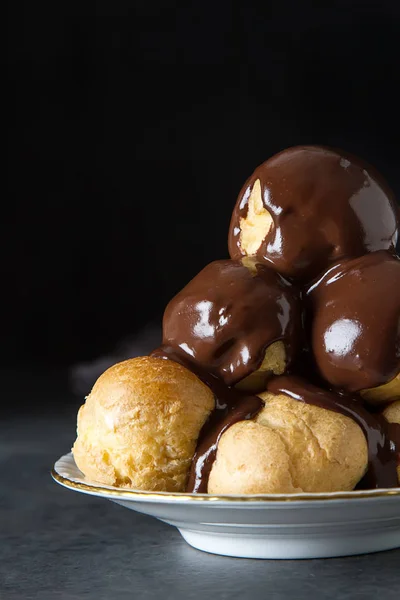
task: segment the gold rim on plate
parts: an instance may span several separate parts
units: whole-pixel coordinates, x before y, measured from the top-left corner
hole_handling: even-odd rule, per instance
[[[110,497],[129,498],[133,500],[163,500],[180,501],[213,502],[287,502],[310,501],[333,500],[347,500],[365,498],[387,497],[392,496],[400,496],[400,488],[389,489],[363,490],[362,491],[324,494],[315,493],[288,495],[261,495],[233,496],[227,495],[223,496],[204,494],[193,494],[158,492],[148,492],[125,489],[110,488],[98,485],[76,481],[60,475],[53,467],[51,475],[55,481],[68,488],[88,493],[95,493],[102,496]]]

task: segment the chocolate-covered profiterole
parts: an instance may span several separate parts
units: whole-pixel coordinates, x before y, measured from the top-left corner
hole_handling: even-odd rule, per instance
[[[364,433],[367,441],[369,458],[368,471],[359,486],[366,488],[389,488],[398,486],[397,470],[400,448],[400,428],[388,423],[381,415],[369,413],[364,407],[361,399],[336,394],[319,388],[297,377],[284,375],[270,380],[267,386],[268,391],[274,394],[285,394],[297,400],[339,413],[351,418],[358,424]]]
[[[300,146],[287,149],[269,159],[257,168],[242,188],[232,215],[228,240],[230,256],[235,260],[244,255],[255,254],[258,259],[272,264],[277,271],[291,278],[309,281],[324,271],[331,263],[343,258],[353,258],[373,251],[394,249],[398,234],[397,208],[391,191],[386,182],[375,169],[358,158],[339,150],[316,146]]]
[[[309,288],[307,296],[310,301],[312,321],[311,332],[311,341],[314,358],[318,369],[323,378],[335,387],[352,392],[373,388],[389,381],[400,371],[400,259],[383,250],[356,259],[345,261],[334,266],[325,273],[323,277]]]
[[[267,266],[251,261],[247,268],[241,261],[219,260],[208,265],[179,293],[170,302],[165,311],[163,321],[163,344],[174,348],[175,352],[189,357],[203,368],[218,376],[228,385],[235,384],[259,368],[264,358],[266,349],[274,342],[280,340],[284,343],[286,366],[289,365],[300,342],[301,330],[301,312],[298,292],[291,284]]]
[[[215,398],[215,408],[201,430],[192,462],[186,490],[190,493],[207,493],[208,482],[211,469],[215,459],[219,440],[223,433],[231,426],[240,421],[247,420],[255,416],[263,406],[263,402],[259,397],[243,393],[227,386],[217,377],[203,368],[187,355],[179,353],[173,348],[169,346],[162,346],[152,352],[152,356],[166,359],[173,360],[190,370],[211,389]]]

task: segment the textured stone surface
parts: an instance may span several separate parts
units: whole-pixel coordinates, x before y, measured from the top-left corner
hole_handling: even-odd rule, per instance
[[[10,386],[7,397],[9,405],[8,414],[0,419],[0,600],[80,600],[161,599],[165,600],[209,598],[236,600],[245,598],[274,600],[283,598],[308,599],[371,599],[397,600],[400,587],[400,550],[351,558],[303,561],[263,561],[228,558],[210,555],[194,550],[184,542],[177,530],[152,518],[140,515],[109,502],[69,491],[55,484],[48,474],[53,463],[61,454],[68,451],[74,438],[75,416],[79,401],[67,392],[66,378],[53,376],[42,380],[39,376],[15,373],[3,378],[3,383]],[[16,411],[22,394],[31,405]]]

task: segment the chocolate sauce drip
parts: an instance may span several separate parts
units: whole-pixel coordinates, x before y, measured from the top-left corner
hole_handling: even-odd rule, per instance
[[[307,382],[297,377],[284,375],[270,380],[267,386],[268,391],[274,394],[284,394],[296,400],[338,413],[351,418],[360,426],[366,438],[368,446],[368,471],[361,484],[364,489],[381,488],[390,488],[398,486],[397,470],[398,458],[400,450],[400,427],[394,427],[390,424],[380,415],[374,415],[368,412],[363,406],[361,399],[340,395],[318,388]]]
[[[311,331],[311,340],[313,355],[318,369],[323,378],[335,387],[351,393],[385,384],[396,376],[400,370],[400,260],[389,252],[379,251],[359,258],[341,262],[333,266],[315,283],[308,290],[307,299],[312,318]]]
[[[389,423],[389,436],[390,438],[393,442],[396,448],[397,456],[397,465],[400,466],[400,424],[396,423]],[[400,486],[400,480],[399,482],[398,486],[399,484]]]
[[[239,194],[232,216],[228,240],[230,257],[237,259],[246,254],[241,247],[241,219],[247,217],[249,197],[255,182],[260,179],[262,200],[272,218],[273,224],[257,251],[257,258],[270,264],[279,272],[295,280],[309,281],[327,268],[330,264],[343,258],[353,258],[376,250],[394,250],[398,235],[397,209],[393,194],[385,180],[374,168],[358,158],[340,150],[316,146],[300,146],[288,149],[272,157],[258,167],[247,181]]]
[[[205,370],[184,354],[178,353],[171,347],[162,346],[152,352],[151,356],[173,360],[191,371],[210,388],[215,397],[215,408],[201,430],[192,462],[187,485],[187,491],[191,493],[207,493],[209,475],[215,459],[219,440],[224,431],[237,422],[250,419],[256,415],[263,406],[263,402],[259,397],[245,394],[227,386],[219,378]]]
[[[391,190],[376,170],[356,157],[335,149],[315,146],[289,148],[258,167],[240,192],[232,217],[229,236],[229,252],[233,260],[215,261],[203,269],[166,307],[163,322],[163,345],[151,354],[157,357],[174,360],[189,369],[211,389],[215,397],[215,409],[201,430],[191,468],[186,491],[205,493],[221,435],[234,423],[254,417],[264,405],[259,397],[240,392],[232,387],[260,367],[268,347],[276,341],[283,341],[286,355],[286,371],[295,374],[276,377],[268,382],[267,389],[274,394],[285,394],[294,399],[342,414],[352,419],[361,427],[368,443],[368,471],[359,486],[370,488],[398,486],[396,467],[400,456],[400,425],[388,423],[383,416],[367,411],[360,398],[324,390],[327,381],[340,390],[353,392],[381,385],[396,376],[400,368],[400,260],[394,256],[398,235],[398,211]],[[260,181],[262,202],[273,221],[255,256],[240,260],[246,253],[241,246],[241,219],[247,218],[249,198],[256,180]],[[301,292],[279,273],[303,286]]]
[[[290,364],[302,341],[300,294],[296,288],[273,270],[255,261],[250,261],[248,269],[241,261],[219,260],[208,265],[171,300],[165,311],[163,321],[163,344],[173,347],[179,355],[186,355],[195,362],[224,380],[227,385],[233,385],[258,369],[264,358],[266,349],[275,341],[282,341],[285,347],[286,367]]]

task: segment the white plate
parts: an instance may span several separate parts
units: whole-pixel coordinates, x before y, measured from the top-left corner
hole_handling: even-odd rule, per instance
[[[400,488],[349,492],[318,494],[231,496],[214,496],[206,494],[187,494],[139,491],[116,488],[88,481],[76,466],[72,454],[68,454],[58,459],[51,474],[56,482],[69,489],[108,499],[130,509],[152,516],[177,527],[185,540],[194,547],[207,552],[236,557],[282,559],[297,559],[331,557],[370,553],[400,547]]]

